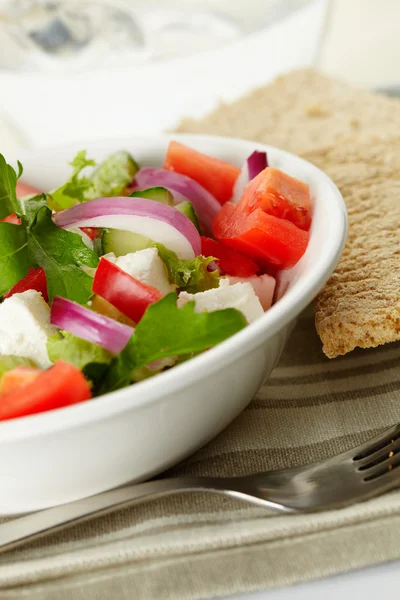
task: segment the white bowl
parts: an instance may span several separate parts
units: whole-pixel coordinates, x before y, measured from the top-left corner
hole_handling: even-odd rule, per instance
[[[339,258],[344,243],[347,225],[345,205],[339,191],[328,177],[313,165],[291,154],[271,147],[236,139],[188,135],[173,137],[192,147],[240,166],[254,149],[266,150],[271,166],[277,167],[309,184],[314,204],[313,221],[308,249],[297,265],[280,277],[279,286],[282,297],[262,318],[215,348],[163,374],[130,387],[75,406],[1,423],[0,428],[0,514],[13,514],[36,510],[88,496],[131,481],[140,481],[159,473],[181,460],[209,441],[230,423],[246,406],[276,364],[297,316],[313,299],[331,274]],[[24,166],[24,180],[42,189],[51,189],[64,180],[70,171],[67,163],[83,144],[31,150],[19,156]],[[127,149],[144,165],[161,165],[171,136],[159,136],[155,138],[120,140],[85,144],[89,156],[100,160],[115,149]]]

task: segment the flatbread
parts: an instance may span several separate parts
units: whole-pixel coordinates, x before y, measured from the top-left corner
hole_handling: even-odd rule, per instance
[[[279,77],[272,83],[255,91],[230,105],[222,104],[213,112],[202,120],[185,119],[174,131],[219,135],[243,138],[273,145],[298,154],[304,154],[330,146],[339,140],[362,132],[364,136],[382,132],[393,133],[400,128],[400,101],[359,89],[320,74],[312,69],[295,71],[285,76]]]
[[[221,107],[202,121],[185,120],[179,127],[178,131],[207,133],[246,138],[278,146],[301,155],[323,169],[337,184],[345,199],[349,216],[349,237],[342,257],[334,274],[318,297],[315,304],[316,326],[325,354],[331,358],[348,353],[356,347],[368,348],[400,339],[400,133],[400,101],[357,89],[309,70],[291,73],[229,106]]]
[[[331,358],[347,353],[357,347],[368,348],[400,339],[400,138],[370,138],[366,140],[349,140],[320,155],[310,156],[311,160],[326,172],[339,186],[347,205],[349,220],[349,234],[345,249],[334,274],[318,297],[315,304],[316,324],[317,331],[322,341],[325,354]]]

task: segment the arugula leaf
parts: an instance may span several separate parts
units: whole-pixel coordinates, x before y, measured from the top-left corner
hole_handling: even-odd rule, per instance
[[[21,279],[25,277],[32,264],[28,251],[28,246],[26,229],[23,226],[0,222],[0,297],[15,285]]]
[[[74,365],[79,369],[83,371],[84,375],[93,382],[98,382],[103,376],[112,359],[112,355],[106,350],[100,346],[77,337],[67,332],[60,332],[49,338],[47,342],[47,349],[49,357],[52,362],[61,359]]]
[[[21,217],[24,225],[30,225],[34,220],[40,208],[48,206],[47,197],[45,193],[39,195],[33,196],[20,201],[21,203]]]
[[[0,220],[14,213],[20,213],[20,208],[16,193],[16,184],[17,180],[22,174],[23,169],[21,164],[18,160],[18,175],[11,165],[7,164],[6,160],[2,154],[0,154]]]
[[[211,312],[195,313],[195,302],[186,303],[182,308],[178,308],[175,294],[171,293],[149,307],[137,326],[131,339],[119,356],[114,359],[102,384],[102,392],[114,390],[130,384],[136,370],[157,360],[171,356],[180,356],[203,351],[218,344],[239,331],[247,325],[245,317],[235,309],[228,309]]]
[[[98,258],[95,252],[86,246],[79,235],[57,227],[53,222],[51,210],[45,206],[41,206],[28,230],[28,250],[33,263],[39,265],[45,270],[48,287],[49,298],[50,302],[57,295],[82,304],[86,303],[92,295],[92,278],[81,269],[85,266],[95,268],[98,263]]]
[[[73,168],[73,172],[69,180],[64,184],[49,194],[49,207],[55,210],[63,210],[69,208],[78,203],[81,203],[89,199],[91,191],[93,195],[95,187],[91,179],[85,176],[80,176],[82,170],[89,166],[96,166],[95,161],[86,157],[86,149],[78,152],[70,164]]]
[[[170,282],[176,284],[178,288],[182,289],[191,293],[195,293],[219,287],[219,274],[217,270],[211,272],[207,270],[207,265],[213,261],[215,257],[210,257],[198,256],[191,260],[185,260],[179,259],[175,253],[161,244],[156,243],[152,246],[157,248],[159,254],[166,266],[168,273]]]

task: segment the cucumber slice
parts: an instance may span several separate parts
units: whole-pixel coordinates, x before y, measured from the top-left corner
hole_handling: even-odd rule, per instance
[[[175,206],[175,208],[190,219],[200,234],[202,233],[200,227],[198,219],[194,209],[192,203],[188,201],[185,201]]]
[[[139,169],[139,166],[130,154],[125,151],[119,151],[109,156],[94,172],[91,177],[93,183],[95,188],[94,198],[106,196],[115,196],[121,193],[124,189],[133,179]]]
[[[126,254],[138,251],[151,247],[155,242],[150,238],[127,231],[112,229],[105,229],[102,234],[102,246],[103,254],[114,253],[116,257],[126,255]]]
[[[130,194],[130,197],[139,197],[149,199],[163,203],[168,205],[172,207],[174,203],[172,194],[166,189],[162,187],[154,187],[144,190],[136,191]]]

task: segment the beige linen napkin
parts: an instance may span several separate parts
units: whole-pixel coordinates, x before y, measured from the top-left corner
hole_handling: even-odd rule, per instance
[[[194,600],[286,585],[400,558],[400,491],[342,510],[309,515],[287,516],[207,494],[196,494],[166,499],[121,511],[41,540],[0,556],[0,599],[65,600],[151,599]],[[358,350],[332,361],[325,357],[315,330],[313,313],[307,310],[299,321],[277,367],[268,381],[241,416],[217,438],[186,461],[170,471],[169,475],[236,475],[297,465],[324,458],[360,443],[400,420],[400,342],[370,350]],[[232,111],[245,122],[257,117],[246,112],[246,102],[242,101],[242,113],[235,106],[219,113],[229,120]],[[312,127],[309,142],[303,128],[300,137],[309,151],[318,154],[317,135]],[[283,146],[295,145],[294,118],[286,136],[280,133]],[[325,86],[339,90],[335,83],[323,85],[316,75],[319,90],[335,105]],[[320,142],[335,141],[332,127],[325,133],[320,131]],[[252,137],[265,140],[254,123]],[[342,116],[339,137],[348,134]],[[340,167],[336,161],[334,166],[340,183]],[[311,73],[291,77],[313,78]],[[257,127],[262,128],[266,121],[260,119]],[[379,112],[386,118],[378,98]],[[326,119],[326,115],[308,118]],[[343,175],[349,171],[345,163]],[[244,130],[243,137],[251,135]]]

